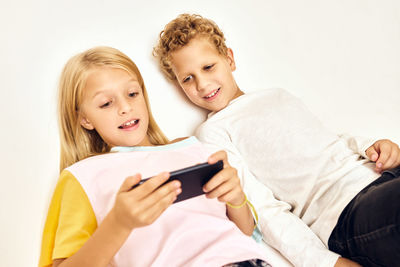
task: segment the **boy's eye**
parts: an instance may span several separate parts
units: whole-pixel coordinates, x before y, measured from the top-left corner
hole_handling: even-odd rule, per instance
[[[187,77],[183,79],[183,83],[185,83],[191,80],[192,78],[192,76],[191,75],[187,76]]]
[[[107,102],[101,105],[100,108],[105,108],[109,106],[110,106],[111,102],[109,102],[111,101]]]
[[[209,65],[204,66],[203,70],[204,69],[205,70],[209,70],[213,68],[214,64]]]

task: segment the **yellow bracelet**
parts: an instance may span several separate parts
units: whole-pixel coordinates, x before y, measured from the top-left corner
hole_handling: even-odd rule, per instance
[[[248,201],[246,194],[245,196],[245,200],[239,205],[233,205],[228,202],[226,202],[226,205],[232,208],[237,209],[242,208]]]
[[[255,221],[254,230],[257,227],[258,223],[258,215],[253,205],[248,200],[246,194],[245,196],[245,200],[241,204],[236,206],[231,204],[228,202],[226,202],[226,205],[232,208],[237,209],[241,208],[242,207],[246,204],[248,204],[254,217],[255,217]]]
[[[252,202],[247,201],[247,202],[251,209],[252,213],[255,218],[255,223],[254,230],[257,226],[258,224],[258,215],[254,207],[251,203]]]

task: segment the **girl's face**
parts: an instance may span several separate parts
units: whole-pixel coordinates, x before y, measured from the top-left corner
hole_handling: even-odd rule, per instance
[[[147,134],[149,119],[148,111],[141,87],[136,76],[131,74],[124,70],[116,68],[104,67],[97,67],[92,70],[88,77],[83,94],[83,100],[79,112],[80,125],[89,130],[96,130],[103,140],[111,147],[118,146],[143,146],[152,145],[149,140]]]

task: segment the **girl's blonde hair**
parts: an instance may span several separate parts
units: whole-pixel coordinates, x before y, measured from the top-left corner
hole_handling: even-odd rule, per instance
[[[193,39],[200,36],[208,39],[216,48],[221,55],[226,56],[227,54],[227,47],[225,42],[225,38],[223,33],[214,21],[205,18],[196,14],[181,14],[175,19],[169,22],[159,36],[158,44],[153,48],[153,55],[157,58],[161,69],[168,79],[172,81],[176,80],[176,77],[172,69],[171,58],[171,53],[185,46]]]
[[[168,140],[156,123],[152,115],[146,90],[142,77],[135,63],[127,56],[118,50],[110,47],[95,47],[72,57],[66,64],[62,72],[59,85],[58,106],[58,113],[60,136],[60,171],[76,162],[93,155],[109,152],[110,148],[95,130],[90,131],[82,127],[79,120],[79,109],[82,102],[83,91],[86,85],[87,79],[91,70],[96,67],[108,67],[121,69],[126,71],[131,74],[136,75],[139,83],[142,89],[149,116],[149,122],[147,134],[151,143],[155,145],[168,144]]]

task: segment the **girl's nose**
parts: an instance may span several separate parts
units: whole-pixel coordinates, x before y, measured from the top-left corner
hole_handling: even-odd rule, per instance
[[[123,99],[121,100],[120,101],[118,109],[119,107],[119,115],[123,115],[129,113],[132,109],[131,105],[130,104],[127,100]]]

